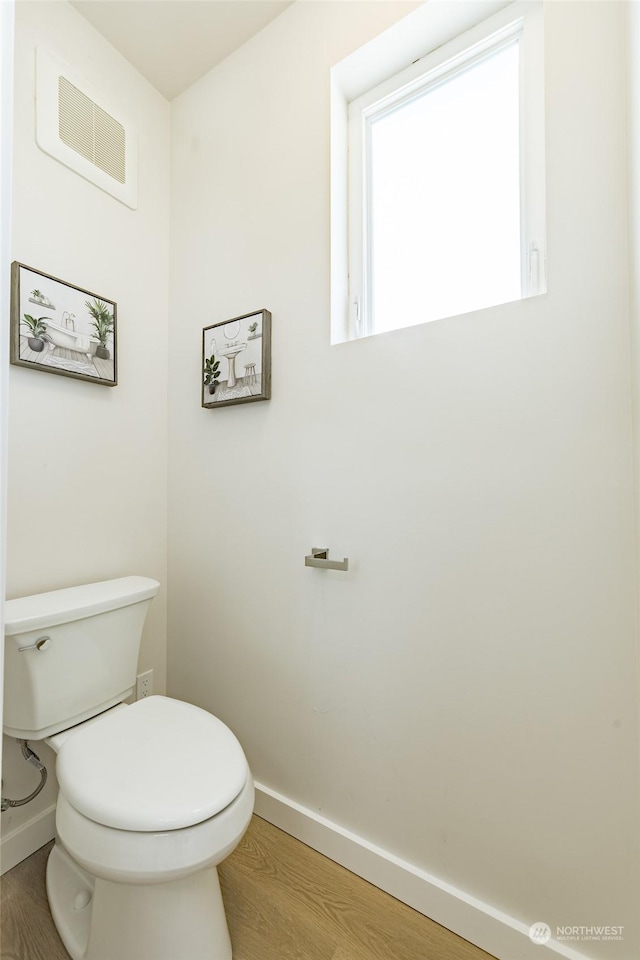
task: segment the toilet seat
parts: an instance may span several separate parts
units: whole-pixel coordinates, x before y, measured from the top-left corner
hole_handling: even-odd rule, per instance
[[[154,832],[181,830],[215,817],[239,796],[250,776],[247,762],[237,738],[218,718],[191,704],[161,696],[152,696],[136,702],[125,709],[104,714],[100,720],[74,733],[63,742],[58,753],[56,769],[61,794],[82,817],[101,825],[125,831]]]
[[[59,840],[75,862],[92,875],[118,883],[156,884],[175,880],[220,863],[237,845],[251,818],[254,802],[254,786],[250,774],[239,794],[223,811],[208,820],[180,830],[154,832],[141,832],[112,829],[82,816],[60,793],[56,810],[56,829]]]

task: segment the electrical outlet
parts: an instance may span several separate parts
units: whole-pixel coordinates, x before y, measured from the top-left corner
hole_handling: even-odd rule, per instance
[[[143,673],[142,673],[137,676],[136,692],[136,700],[140,700],[147,697],[151,696],[153,692],[153,670],[149,670]]]

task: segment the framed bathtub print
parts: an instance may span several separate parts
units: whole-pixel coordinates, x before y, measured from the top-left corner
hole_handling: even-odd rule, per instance
[[[105,297],[66,282],[18,262],[12,264],[11,289],[11,339],[10,360],[12,364],[110,386],[117,385],[117,304]]]
[[[263,309],[214,324],[203,329],[202,355],[202,407],[212,408],[269,399],[271,384],[271,312]]]

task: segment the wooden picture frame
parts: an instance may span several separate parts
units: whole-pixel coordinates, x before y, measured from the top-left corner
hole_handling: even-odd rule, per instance
[[[271,314],[266,308],[205,327],[202,339],[202,407],[210,409],[237,404],[270,399],[271,387]]]
[[[117,386],[117,304],[113,301],[21,263],[14,261],[11,270],[11,331],[10,362],[15,365],[110,386]]]

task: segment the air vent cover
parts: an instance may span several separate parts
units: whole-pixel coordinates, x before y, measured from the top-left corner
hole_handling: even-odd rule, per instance
[[[73,75],[73,71],[40,47],[38,51],[37,114],[37,142],[44,151],[129,206],[135,208],[137,204],[136,138],[130,124],[115,117],[112,111],[107,110],[103,98],[93,96],[84,82]]]
[[[58,105],[59,135],[61,140],[122,184],[126,183],[125,172],[125,129],[121,124],[61,75],[58,79]]]

